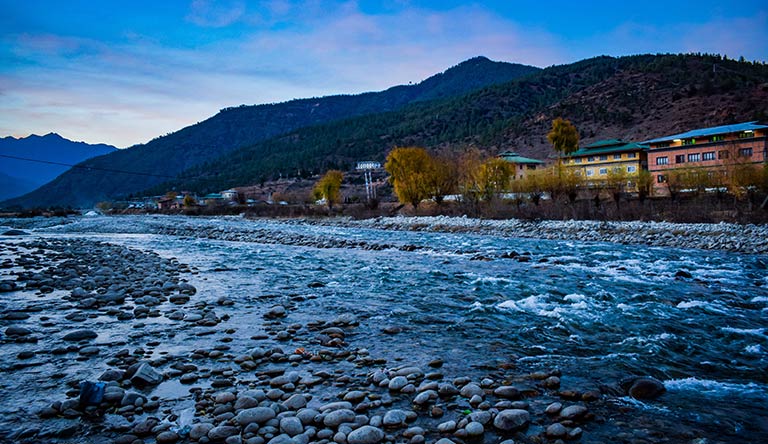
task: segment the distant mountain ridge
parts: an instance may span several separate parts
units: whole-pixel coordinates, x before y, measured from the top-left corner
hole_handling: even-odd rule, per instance
[[[537,73],[541,68],[503,62],[496,62],[477,56],[414,85],[396,86],[380,92],[292,100],[284,103],[225,108],[211,118],[141,145],[118,151],[106,156],[84,162],[81,166],[95,169],[72,169],[52,182],[25,196],[0,203],[0,206],[90,206],[99,201],[141,192],[189,169],[213,161],[230,152],[300,128],[365,115],[398,110],[409,104],[462,95],[491,85],[504,83],[517,78]],[[147,173],[143,175],[112,173],[99,173],[97,169],[104,169]]]
[[[115,152],[118,148],[105,144],[90,144],[83,142],[77,142],[66,139],[55,133],[50,133],[43,136],[33,134],[23,138],[16,138],[11,136],[0,138],[0,154],[8,157],[0,157],[0,174],[2,178],[0,182],[0,199],[6,199],[26,193],[52,180],[69,169],[68,165],[76,164],[88,159]],[[13,157],[36,160],[41,162],[17,159]],[[66,165],[56,165],[52,163],[61,163]]]
[[[580,131],[582,144],[602,138],[619,138],[643,140],[696,128],[753,120],[768,120],[768,65],[730,60],[715,55],[683,55],[647,55],[620,57],[599,57],[565,65],[547,68],[535,74],[458,97],[412,104],[398,111],[365,116],[302,129],[235,151],[212,162],[188,170],[177,179],[160,185],[149,192],[158,192],[172,188],[196,190],[203,193],[256,182],[257,178],[314,168],[334,168],[359,159],[382,160],[393,146],[417,145],[433,149],[475,146],[493,154],[512,149],[524,156],[545,159],[554,153],[545,137],[555,117],[569,118]]]

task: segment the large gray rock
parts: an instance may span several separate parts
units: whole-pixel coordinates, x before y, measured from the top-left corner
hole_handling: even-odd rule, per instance
[[[394,391],[398,391],[400,390],[408,384],[408,381],[406,377],[402,376],[397,376],[390,380],[390,381],[388,385],[389,390]]]
[[[328,427],[336,427],[343,423],[349,422],[353,422],[355,419],[355,415],[354,411],[347,409],[341,409],[329,412],[325,417],[323,421],[324,425]]]
[[[218,426],[213,428],[209,431],[207,435],[210,440],[215,441],[225,441],[228,437],[237,435],[240,433],[240,429],[238,427],[230,426]]]
[[[508,432],[523,428],[529,424],[530,420],[530,415],[528,411],[519,409],[509,409],[501,411],[497,414],[492,425],[498,429],[505,432]]]
[[[68,333],[64,336],[62,340],[69,341],[78,341],[85,340],[94,339],[98,336],[97,333],[91,330],[79,330]]]
[[[648,377],[644,377],[636,379],[628,391],[628,392],[631,397],[641,400],[647,400],[654,399],[662,395],[666,390],[664,384],[660,381],[654,378]]]
[[[351,432],[347,437],[347,444],[375,444],[380,442],[384,439],[385,435],[381,429],[367,425],[365,425]]]
[[[580,418],[584,416],[589,410],[584,406],[578,405],[573,405],[565,408],[561,410],[560,414],[560,418],[567,419],[571,420]]]
[[[499,397],[509,399],[519,399],[521,396],[520,392],[517,388],[510,386],[502,386],[494,389],[494,394]]]
[[[142,363],[138,368],[135,373],[131,378],[131,382],[139,386],[143,385],[152,386],[159,384],[163,380],[163,376],[152,368],[148,363]]]
[[[214,428],[214,425],[210,423],[197,423],[199,424],[194,424],[191,428],[189,432],[189,436],[191,440],[196,441],[205,436],[207,436],[209,431]]]
[[[255,423],[262,424],[277,416],[273,409],[266,407],[255,407],[240,411],[235,417],[234,420],[242,426],[247,426],[248,424]]]
[[[383,418],[383,425],[386,427],[396,427],[404,424],[407,418],[407,414],[405,411],[397,409],[388,411]]]
[[[300,434],[304,431],[302,422],[299,418],[295,417],[284,417],[280,419],[280,431],[292,437]]]
[[[471,398],[476,395],[479,396],[484,396],[484,390],[475,383],[469,383],[464,386],[460,391],[460,395],[466,398]]]
[[[294,394],[282,403],[284,407],[290,410],[298,410],[305,407],[307,405],[307,401],[306,397],[302,394]]]

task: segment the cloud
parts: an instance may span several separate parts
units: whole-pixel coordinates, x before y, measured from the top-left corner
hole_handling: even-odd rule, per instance
[[[239,0],[233,1],[199,0],[193,0],[190,7],[190,11],[186,18],[189,21],[199,26],[217,28],[229,26],[243,17],[246,9],[244,2]]]
[[[437,11],[414,6],[409,2],[395,3],[376,13],[364,12],[356,2],[331,3],[317,0],[295,2],[280,0],[255,3],[238,1],[220,2],[196,0],[189,7],[186,32],[204,32],[209,43],[171,45],[168,39],[126,31],[121,40],[106,43],[95,38],[30,32],[0,37],[0,84],[4,95],[0,105],[0,134],[54,131],[71,138],[126,146],[147,140],[207,118],[223,107],[245,104],[277,102],[296,98],[368,91],[421,80],[469,58],[483,54],[492,59],[543,66],[566,63],[601,54],[616,55],[651,52],[718,52],[766,60],[766,48],[754,42],[768,41],[768,25],[765,12],[741,19],[719,18],[706,23],[682,23],[672,28],[628,21],[577,39],[536,26],[526,26],[476,4]]]

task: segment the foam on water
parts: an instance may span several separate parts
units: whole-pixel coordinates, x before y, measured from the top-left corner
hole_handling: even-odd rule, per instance
[[[744,384],[740,383],[727,382],[690,377],[682,379],[675,379],[664,381],[664,385],[669,392],[695,392],[701,395],[712,397],[728,397],[733,396],[756,395],[760,397],[764,397],[768,403],[768,387],[764,384],[760,384],[753,382]]]

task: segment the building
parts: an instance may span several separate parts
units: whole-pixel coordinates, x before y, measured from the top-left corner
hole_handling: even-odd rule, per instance
[[[760,165],[766,162],[768,126],[758,124],[754,121],[737,124],[698,129],[646,141],[650,148],[648,154],[649,169],[654,179],[654,195],[670,195],[670,179],[676,180],[685,175],[695,174],[699,177],[710,178],[712,184],[722,183],[723,179],[727,178],[732,169],[740,165]]]
[[[358,161],[355,169],[360,170],[366,170],[381,169],[382,167],[380,162],[372,161]]]
[[[237,201],[239,196],[239,194],[237,190],[233,189],[230,189],[223,191],[220,193],[223,199],[229,201]]]
[[[627,190],[631,191],[637,185],[631,180],[631,176],[636,175],[642,170],[647,169],[648,146],[644,144],[629,142],[619,139],[608,139],[594,142],[580,148],[563,159],[563,164],[568,168],[574,169],[577,175],[584,177],[589,182],[607,181],[609,172],[617,170],[627,174],[628,178]]]
[[[527,172],[535,170],[544,165],[544,162],[536,159],[528,158],[521,156],[514,152],[507,151],[496,156],[514,165],[515,167],[515,175],[513,178],[516,180],[520,180],[524,179]]]

